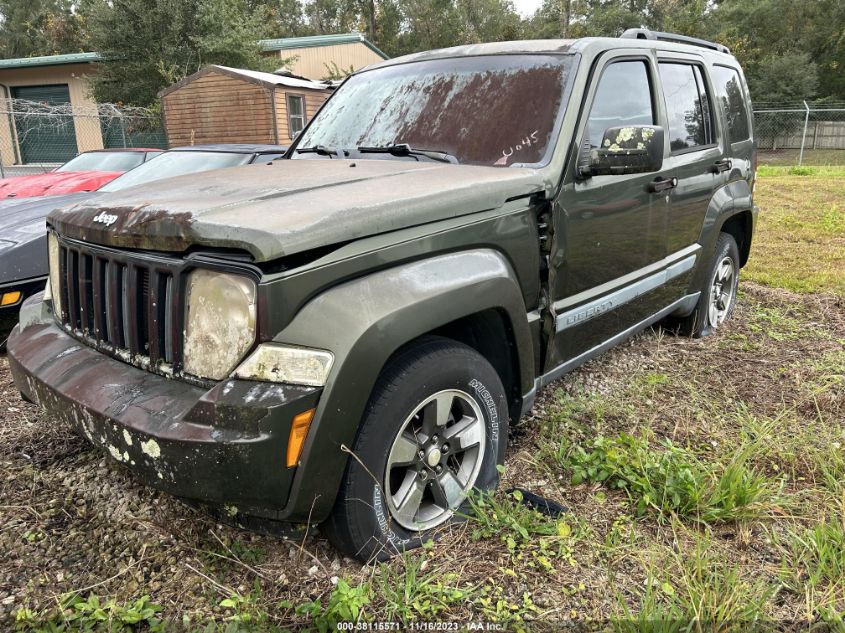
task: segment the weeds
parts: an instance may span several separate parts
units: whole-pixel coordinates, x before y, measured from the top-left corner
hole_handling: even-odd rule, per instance
[[[140,625],[152,633],[164,630],[164,625],[156,615],[161,611],[161,607],[151,602],[148,595],[126,604],[120,604],[111,599],[102,602],[97,595],[89,595],[86,599],[74,594],[65,598],[60,605],[60,614],[38,613],[26,608],[18,609],[15,619],[16,629],[20,631],[48,631],[52,632],[77,631],[95,631],[106,630],[111,632],[134,631]]]
[[[775,490],[764,477],[753,470],[748,464],[749,446],[737,450],[725,465],[711,465],[701,461],[687,449],[677,446],[668,439],[663,440],[658,448],[651,448],[646,435],[636,437],[626,433],[614,438],[597,437],[585,448],[578,446],[569,457],[569,466],[572,472],[572,484],[577,485],[583,482],[600,483],[612,488],[625,490],[636,505],[638,515],[642,515],[650,508],[665,517],[676,515],[706,522],[758,518],[766,514],[775,495]]]
[[[845,531],[841,522],[826,521],[802,532],[793,532],[790,536],[791,561],[790,566],[794,574],[814,587],[824,584],[840,586],[845,582]]]
[[[381,610],[381,617],[387,620],[400,622],[404,625],[417,620],[434,621],[449,611],[451,606],[467,599],[467,591],[455,586],[459,577],[457,573],[429,574],[425,573],[428,561],[427,557],[405,554],[400,561],[379,565],[380,573],[378,577],[378,593],[384,604]]]
[[[325,633],[338,629],[338,624],[342,622],[357,623],[363,619],[365,607],[371,602],[372,588],[368,583],[353,586],[343,579],[339,579],[329,598],[325,608],[319,598],[295,607],[296,614],[308,616],[315,628],[321,633]],[[289,602],[280,606],[288,607],[292,606]]]

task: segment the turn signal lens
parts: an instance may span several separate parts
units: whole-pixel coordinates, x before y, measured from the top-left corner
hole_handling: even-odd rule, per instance
[[[315,413],[315,408],[296,415],[292,422],[287,450],[287,467],[293,467],[297,465],[299,461],[304,443],[312,420]]]
[[[5,306],[10,306],[15,304],[20,301],[22,294],[20,291],[13,291],[9,292],[3,293],[0,299],[0,305]]]

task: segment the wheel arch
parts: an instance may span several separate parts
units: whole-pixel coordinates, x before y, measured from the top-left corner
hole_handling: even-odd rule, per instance
[[[725,218],[720,228],[719,233],[723,232],[732,236],[736,242],[738,247],[740,259],[740,267],[744,267],[749,258],[753,233],[753,219],[752,210],[740,210]]]
[[[509,393],[529,393],[534,381],[534,352],[522,291],[513,270],[504,255],[492,249],[478,249],[441,255],[376,272],[330,289],[309,302],[275,340],[290,344],[329,349],[336,358],[309,432],[287,506],[279,519],[322,521],[331,511],[368,399],[382,369],[397,350],[420,337],[435,334],[459,341],[479,351],[502,376]],[[507,353],[496,349],[495,341],[486,339],[497,332],[506,336]]]
[[[690,283],[690,291],[697,291],[704,284],[711,257],[714,251],[719,234],[724,231],[729,233],[736,239],[740,252],[740,262],[743,267],[748,260],[755,226],[755,219],[752,190],[747,181],[739,180],[729,183],[715,191],[708,205],[698,242],[703,247]]]

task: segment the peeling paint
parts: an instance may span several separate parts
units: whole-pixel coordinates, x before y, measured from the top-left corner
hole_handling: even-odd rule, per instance
[[[73,346],[63,351],[56,356],[56,360],[63,358],[83,348],[80,346]]]
[[[160,448],[158,444],[153,438],[149,440],[141,443],[141,448],[143,453],[155,459],[159,458],[161,453]],[[159,478],[162,478],[161,474],[159,473]]]
[[[129,458],[127,454],[122,455],[117,447],[108,444],[107,449],[111,456],[117,461],[122,462]]]
[[[123,433],[123,438],[126,444],[132,447],[133,441],[131,436],[126,429],[124,429],[122,435]]]

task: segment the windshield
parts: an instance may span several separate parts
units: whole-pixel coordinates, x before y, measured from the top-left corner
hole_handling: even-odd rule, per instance
[[[230,152],[189,151],[171,151],[152,158],[142,165],[108,183],[98,190],[108,192],[117,191],[140,184],[159,179],[247,164],[253,155]]]
[[[565,89],[573,63],[571,56],[537,55],[498,55],[432,60],[385,67],[352,76],[325,105],[297,142],[298,149],[320,146],[356,153],[358,146],[382,147],[404,143],[413,148],[435,150],[449,154],[464,164],[507,166],[515,164],[535,164],[545,162],[562,109]],[[325,153],[294,153],[293,158],[326,158]],[[364,153],[360,156],[370,158],[383,157],[396,159],[396,155]],[[405,154],[400,160],[416,159]]]
[[[127,171],[141,165],[144,161],[144,152],[122,151],[116,152],[98,151],[81,154],[67,162],[56,170],[60,172],[91,171]]]

